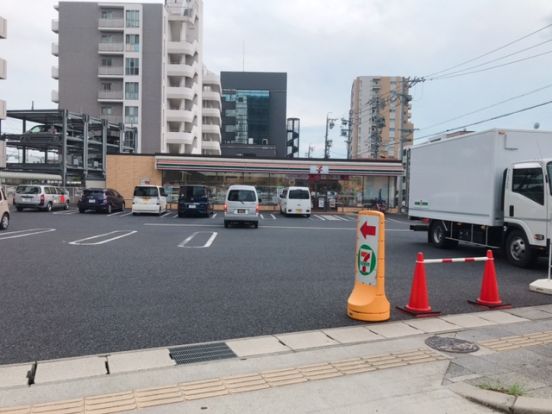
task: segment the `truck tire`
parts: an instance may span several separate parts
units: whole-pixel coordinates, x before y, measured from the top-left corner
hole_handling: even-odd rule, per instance
[[[531,248],[523,231],[515,229],[508,234],[505,244],[505,251],[508,261],[512,264],[519,267],[528,267],[534,261],[534,252]]]
[[[435,246],[435,247],[444,249],[456,247],[458,243],[457,241],[449,240],[445,238],[446,229],[442,221],[433,221],[430,226],[428,236],[429,242]]]

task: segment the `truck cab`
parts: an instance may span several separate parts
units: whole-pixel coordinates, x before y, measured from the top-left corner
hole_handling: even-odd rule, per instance
[[[507,170],[504,182],[504,191],[503,208],[505,233],[504,238],[504,247],[507,258],[513,264],[524,267],[529,265],[536,255],[545,253],[550,238],[552,213],[552,190],[550,177],[552,173],[552,158],[543,160],[515,163]]]

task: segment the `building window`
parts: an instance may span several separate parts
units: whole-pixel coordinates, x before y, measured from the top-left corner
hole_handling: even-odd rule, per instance
[[[113,43],[114,40],[113,35],[109,34],[102,34],[101,37],[101,43]]]
[[[111,67],[113,62],[112,58],[102,58],[101,61],[101,66],[107,67]]]
[[[126,75],[139,75],[139,59],[137,58],[126,58],[126,62],[125,71]]]
[[[136,82],[127,82],[125,85],[125,99],[130,100],[138,100],[139,98],[139,84]]]
[[[101,18],[104,19],[111,19],[113,18],[113,14],[112,10],[108,9],[102,9],[101,12]]]
[[[139,23],[139,10],[127,10],[126,13],[126,27],[129,28],[136,28],[140,27]]]
[[[112,88],[112,83],[110,82],[102,82],[102,90],[105,91],[110,91],[112,90],[111,86]]]
[[[112,115],[112,109],[114,109],[110,106],[102,106],[101,109],[101,114],[104,115]]]
[[[125,123],[128,124],[137,124],[138,122],[138,107],[134,106],[127,106],[129,107],[125,107]]]
[[[131,34],[127,34],[126,37],[126,51],[135,52],[139,52],[139,35]]]

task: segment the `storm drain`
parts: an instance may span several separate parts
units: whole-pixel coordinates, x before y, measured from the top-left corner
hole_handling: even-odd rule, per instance
[[[171,358],[178,364],[185,364],[223,359],[234,358],[238,356],[227,346],[225,342],[217,342],[215,343],[185,346],[169,349]]]

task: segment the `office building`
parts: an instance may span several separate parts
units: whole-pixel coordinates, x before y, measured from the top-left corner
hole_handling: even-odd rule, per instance
[[[52,53],[59,58],[59,67],[52,68],[52,76],[58,80],[59,91],[53,91],[53,99],[61,108],[88,114],[137,129],[137,151],[144,153],[156,153],[220,155],[220,83],[217,77],[204,68],[202,50],[202,0],[166,0],[165,4],[60,2],[58,6],[59,20],[52,21],[52,28],[59,36],[59,43],[52,44]]]
[[[413,133],[413,126],[410,120],[410,99],[408,81],[404,77],[368,76],[361,76],[354,80],[351,93],[350,130],[348,157],[355,159],[402,159],[401,148],[412,143]]]
[[[7,23],[6,19],[0,16],[0,39],[7,39]],[[0,57],[0,80],[3,80],[7,78],[7,64],[6,60]],[[0,120],[6,118],[6,101],[2,100],[0,95]]]
[[[287,157],[287,137],[286,114],[287,92],[287,73],[251,72],[221,72],[222,98],[222,143],[221,148],[223,156],[275,157],[282,158]]]

